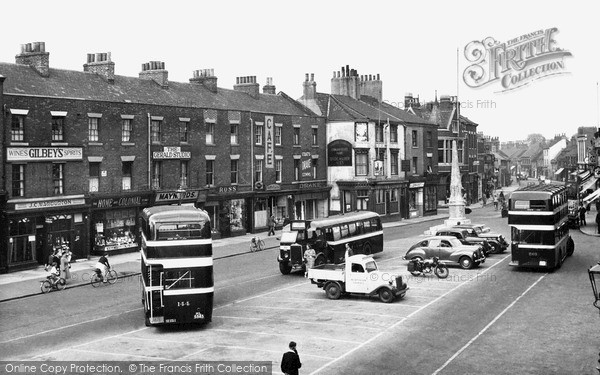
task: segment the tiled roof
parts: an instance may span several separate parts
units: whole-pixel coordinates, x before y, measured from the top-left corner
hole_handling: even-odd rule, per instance
[[[257,100],[246,93],[230,89],[218,88],[217,93],[213,93],[200,84],[169,81],[168,88],[163,88],[153,81],[134,77],[115,75],[114,83],[109,83],[94,73],[50,68],[49,77],[42,77],[27,65],[0,63],[0,74],[5,76],[4,89],[4,94],[26,95],[46,97],[67,98],[115,102],[126,102],[186,107],[249,111],[264,113],[283,114],[300,116],[314,114],[306,108],[300,106],[287,96],[266,94],[260,94]]]

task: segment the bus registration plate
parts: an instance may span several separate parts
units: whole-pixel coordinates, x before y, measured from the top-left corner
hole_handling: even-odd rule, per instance
[[[538,255],[538,253],[536,252],[530,252],[527,254],[531,257],[537,257]]]

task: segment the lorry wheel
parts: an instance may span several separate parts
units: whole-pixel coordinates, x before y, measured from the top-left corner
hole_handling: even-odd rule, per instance
[[[280,272],[284,275],[289,275],[292,269],[291,265],[287,264],[289,263],[280,262],[279,265]]]
[[[574,252],[574,247],[575,247],[573,239],[570,236],[568,240],[567,241],[567,245],[566,243],[567,249],[567,256],[571,256]]]
[[[326,295],[329,299],[336,300],[340,298],[342,293],[339,284],[335,282],[331,282],[327,284],[326,284],[324,290],[325,288]]]
[[[390,303],[394,300],[394,296],[392,292],[392,291],[385,287],[380,289],[378,295],[381,302],[386,303]]]

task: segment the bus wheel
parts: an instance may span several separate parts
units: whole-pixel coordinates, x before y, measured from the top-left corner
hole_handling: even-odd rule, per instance
[[[290,264],[285,262],[280,262],[279,265],[280,272],[284,275],[289,275],[292,269],[292,268]]]
[[[336,300],[340,298],[342,293],[339,284],[336,282],[329,282],[329,283],[325,285],[325,289],[326,295],[329,299]]]
[[[315,259],[314,266],[319,266],[326,263],[325,255],[323,253],[319,253]]]
[[[370,243],[366,242],[363,246],[363,254],[367,255],[371,255],[371,247]]]
[[[574,242],[572,238],[570,236],[569,239],[567,241],[567,256],[571,256],[573,254],[574,250]]]

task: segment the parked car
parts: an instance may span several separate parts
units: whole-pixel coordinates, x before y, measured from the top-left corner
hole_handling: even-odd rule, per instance
[[[469,237],[467,229],[454,227],[450,227],[446,228],[441,228],[437,230],[435,234],[438,236],[452,236],[460,240],[463,244],[470,245],[481,245],[484,255],[487,256],[492,252],[493,248],[485,238],[473,237]]]
[[[480,245],[465,245],[460,240],[453,236],[432,236],[421,240],[412,246],[408,250],[403,259],[410,260],[418,258],[422,260],[431,258],[435,256],[445,263],[455,263],[464,269],[474,268],[485,262],[485,257]]]
[[[482,238],[486,239],[492,248],[492,253],[496,254],[504,252],[508,247],[509,245],[502,234],[491,232],[485,225],[481,224],[461,224],[454,227],[466,230],[468,238]],[[482,227],[483,228],[487,228],[487,231],[483,231]]]

